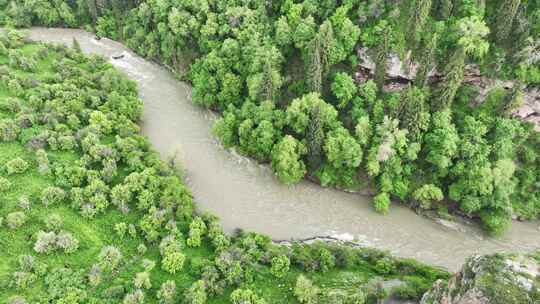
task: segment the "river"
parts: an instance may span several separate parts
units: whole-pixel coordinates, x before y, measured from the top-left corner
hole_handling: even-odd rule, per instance
[[[427,263],[455,270],[462,264],[465,258],[475,253],[490,253],[500,251],[530,251],[540,248],[540,222],[515,222],[503,237],[495,239],[487,237],[474,224],[460,223],[441,223],[417,215],[406,207],[393,204],[389,215],[383,216],[373,211],[369,197],[321,187],[307,181],[291,186],[280,184],[268,167],[221,147],[211,132],[212,123],[216,118],[215,114],[192,104],[189,85],[177,80],[172,73],[157,64],[147,61],[136,55],[119,43],[106,39],[96,40],[93,34],[81,30],[33,28],[29,31],[30,38],[37,41],[71,43],[74,37],[78,40],[84,52],[104,55],[117,67],[138,83],[140,97],[144,103],[144,111],[141,125],[143,133],[164,158],[175,155],[181,164],[187,184],[191,189],[199,208],[218,215],[226,232],[239,228],[267,234],[274,239],[295,239],[331,235],[346,239],[354,238],[357,242],[389,251],[398,256],[414,258]],[[113,60],[112,56],[121,54],[123,58]]]

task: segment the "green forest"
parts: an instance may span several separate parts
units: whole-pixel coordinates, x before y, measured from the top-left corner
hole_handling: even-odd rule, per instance
[[[539,1],[499,0],[329,1],[236,1],[232,0],[198,1],[53,1],[4,1],[0,22],[19,28],[32,25],[86,27],[99,35],[122,41],[139,54],[171,67],[192,84],[194,103],[223,113],[213,129],[225,147],[235,147],[244,154],[270,165],[283,183],[292,184],[306,177],[326,187],[353,189],[370,186],[377,192],[372,203],[378,212],[388,213],[392,202],[404,203],[418,210],[434,210],[443,216],[456,213],[480,220],[486,229],[495,234],[502,234],[514,218],[537,219],[540,211],[540,138],[533,125],[514,119],[511,112],[523,103],[525,92],[540,83],[538,47],[540,8]],[[472,69],[475,77],[510,81],[511,87],[493,86],[478,103],[479,88],[469,81]],[[391,79],[388,75],[390,57],[399,57],[405,70],[414,70],[412,79]],[[374,67],[367,70],[359,64],[359,51],[367,53]],[[395,81],[402,84],[398,90],[391,88]]]
[[[389,293],[383,282],[397,279],[405,283],[390,290],[398,298],[419,300],[437,279],[448,279],[448,272],[376,250],[323,243],[275,245],[268,236],[240,231],[232,235],[224,233],[216,216],[194,212],[196,204],[179,174],[154,151],[147,139],[139,135],[142,110],[136,86],[102,57],[83,55],[76,39],[71,46],[41,44],[27,41],[22,33],[11,29],[35,26],[81,28],[121,42],[141,56],[169,67],[192,86],[193,103],[221,114],[212,130],[222,144],[271,167],[279,181],[290,186],[306,178],[325,186],[354,191],[370,187],[374,191],[373,208],[383,214],[391,212],[391,204],[406,204],[420,213],[435,213],[442,217],[463,216],[476,220],[492,235],[502,235],[514,220],[536,220],[540,214],[540,134],[533,125],[513,115],[540,83],[540,0],[285,0],[0,0],[0,25],[8,29],[0,37],[0,247],[4,248],[0,262],[0,301],[11,304],[34,303],[231,303],[240,304],[283,303],[380,303]],[[478,82],[495,83],[487,91]]]

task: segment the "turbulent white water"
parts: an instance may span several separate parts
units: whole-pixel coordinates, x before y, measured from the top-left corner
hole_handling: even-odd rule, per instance
[[[95,40],[94,35],[80,30],[32,28],[30,32],[30,38],[38,41],[71,43],[75,37],[85,52],[101,54],[109,58],[113,64],[138,83],[140,96],[144,103],[144,113],[142,121],[142,132],[148,137],[155,148],[165,157],[176,154],[185,172],[186,179],[200,208],[220,216],[224,228],[228,231],[238,228],[265,233],[276,239],[294,239],[333,235],[349,239],[353,238],[361,243],[390,251],[399,256],[415,258],[421,261],[455,270],[470,254],[502,251],[528,251],[540,248],[540,222],[513,223],[512,228],[500,239],[487,238],[474,225],[437,222],[418,216],[406,207],[393,205],[389,215],[383,216],[372,211],[369,198],[336,190],[322,188],[306,181],[293,186],[282,185],[275,178],[270,169],[251,160],[221,148],[210,131],[215,114],[192,105],[189,85],[179,81],[165,69],[136,55],[120,44],[107,39]],[[125,55],[120,59],[112,59],[113,55]]]

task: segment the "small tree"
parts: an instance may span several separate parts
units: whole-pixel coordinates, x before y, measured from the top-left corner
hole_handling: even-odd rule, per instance
[[[275,276],[279,278],[280,278],[284,277],[289,270],[290,266],[290,261],[288,257],[284,255],[280,255],[273,258],[272,257],[271,264],[271,273]]]
[[[334,256],[329,250],[325,248],[321,248],[319,251],[319,264],[321,271],[325,272],[335,267],[335,258]]]
[[[375,301],[379,304],[383,303],[384,299],[388,297],[388,291],[384,288],[383,281],[383,280],[379,278],[375,278],[371,280],[370,280],[367,285],[366,287],[367,291],[367,296],[368,300]]]
[[[345,108],[349,103],[355,95],[357,91],[357,86],[351,76],[343,72],[339,72],[334,76],[334,80],[331,86],[332,93],[335,95],[339,102],[339,108]]]
[[[514,20],[517,14],[519,6],[522,1],[520,0],[502,0],[504,1],[499,1],[500,5],[497,11],[496,19],[494,27],[495,31],[494,30],[495,39],[498,44],[502,44],[506,42],[509,36],[512,31],[513,25]]]
[[[442,190],[438,187],[432,184],[426,184],[416,190],[413,194],[413,198],[419,202],[422,209],[430,209],[433,202],[437,202],[441,201],[444,197]]]
[[[389,213],[389,207],[391,203],[389,195],[385,192],[382,192],[375,196],[373,201],[375,210],[380,213],[385,214]]]
[[[180,270],[183,266],[185,261],[185,255],[171,246],[164,250],[166,251],[165,252],[162,261],[162,269],[168,272],[173,274]]]
[[[306,173],[306,167],[304,163],[300,158],[300,157],[307,152],[305,146],[300,142],[290,135],[286,135],[274,148],[272,152],[272,167],[281,181],[286,184],[293,184],[301,180]]]

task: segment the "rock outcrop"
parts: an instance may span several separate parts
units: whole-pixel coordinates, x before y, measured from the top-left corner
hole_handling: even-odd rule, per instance
[[[408,66],[404,64],[397,54],[391,53],[387,60],[387,72],[386,70],[387,81],[384,88],[387,91],[397,91],[406,88],[415,78],[419,66],[412,61]],[[501,87],[505,89],[512,89],[515,84],[513,81],[488,78],[482,75],[478,66],[473,64],[466,66],[463,83],[475,86],[478,91],[478,95],[470,102],[473,104],[479,104],[483,102],[491,90],[497,87]],[[533,87],[524,88],[523,95],[523,104],[512,112],[513,116],[535,125],[535,129],[540,132],[540,89]],[[359,60],[359,72],[356,73],[355,77],[358,82],[362,82],[373,75],[375,68],[375,64],[369,55],[368,48],[357,48],[357,56]],[[435,69],[427,75],[435,82],[440,80],[441,76]]]
[[[484,256],[474,256],[468,259],[460,272],[456,273],[448,282],[437,281],[431,290],[424,294],[420,304],[540,304],[540,256],[535,257],[523,255],[495,254]]]

